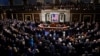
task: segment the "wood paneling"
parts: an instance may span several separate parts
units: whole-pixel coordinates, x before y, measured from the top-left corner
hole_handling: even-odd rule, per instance
[[[22,14],[17,14],[18,18],[18,20],[23,20]]]
[[[72,14],[72,21],[77,22],[75,21],[80,21],[80,14]]]
[[[81,21],[91,21],[89,22],[93,21],[94,16],[92,15],[94,14],[82,14],[82,18]]]
[[[38,14],[34,14],[34,21],[40,21],[40,15]]]

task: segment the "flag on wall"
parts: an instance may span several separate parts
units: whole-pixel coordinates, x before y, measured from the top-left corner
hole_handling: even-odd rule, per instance
[[[52,14],[52,18],[51,16],[52,19],[52,22],[58,22],[58,14]]]

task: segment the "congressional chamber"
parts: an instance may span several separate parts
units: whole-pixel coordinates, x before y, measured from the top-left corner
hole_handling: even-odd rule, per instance
[[[0,56],[100,56],[100,0],[0,0]]]

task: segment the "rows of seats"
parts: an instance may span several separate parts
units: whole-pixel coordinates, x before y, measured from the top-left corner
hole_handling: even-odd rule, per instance
[[[63,24],[70,27],[66,29],[51,29],[47,30],[43,28],[39,28],[38,25],[42,23],[40,22],[23,21],[13,20],[1,20],[0,23],[0,56],[100,56],[100,27],[99,22],[67,22]],[[62,25],[61,23],[60,25]]]

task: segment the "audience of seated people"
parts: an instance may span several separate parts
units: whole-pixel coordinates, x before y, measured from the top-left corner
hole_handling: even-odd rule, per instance
[[[40,22],[30,22],[26,21],[10,20],[1,20],[0,23],[0,56],[100,56],[100,26],[98,22],[71,22],[63,23],[67,26],[69,26],[69,28],[65,29],[51,29],[49,30],[38,28],[38,24],[39,26]]]

